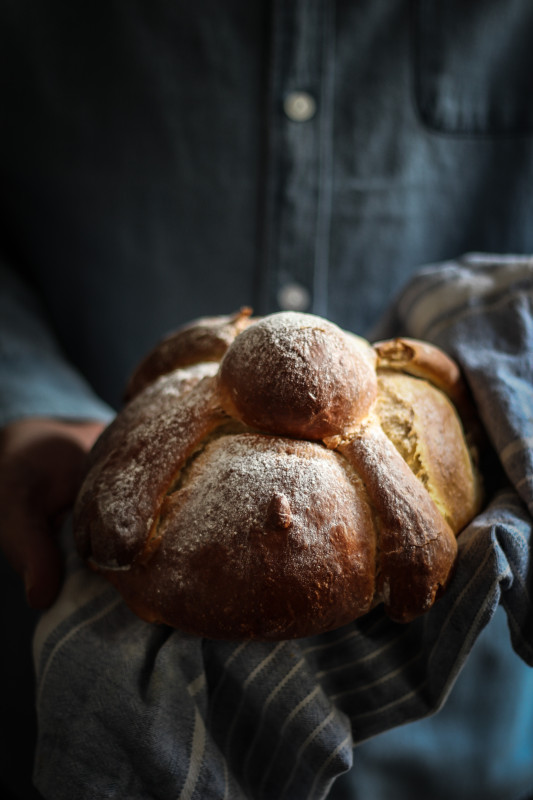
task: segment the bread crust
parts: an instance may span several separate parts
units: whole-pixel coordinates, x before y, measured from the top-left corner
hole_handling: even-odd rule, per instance
[[[399,622],[407,622],[431,608],[439,591],[447,585],[455,560],[457,545],[455,535],[422,484],[416,477],[378,424],[374,422],[369,424],[345,444],[341,445],[340,450],[363,480],[372,505],[379,510],[379,573],[375,592],[382,598],[385,609],[391,618]]]
[[[131,607],[142,617],[171,624],[187,632],[218,638],[255,638],[272,639],[302,637],[343,624],[367,612],[373,604],[375,583],[375,534],[371,509],[355,475],[346,469],[343,458],[316,443],[250,433],[213,438],[197,456],[183,480],[183,484],[165,498],[159,529],[160,544],[147,564],[137,560],[130,571],[112,573],[111,580],[126,597]]]
[[[235,314],[202,318],[183,326],[163,339],[138,365],[129,379],[125,392],[125,400],[128,401],[161,376],[178,369],[205,362],[219,362],[238,334],[251,323],[251,308],[243,307]]]
[[[222,402],[228,413],[247,424],[268,432],[320,441],[328,437],[349,432],[366,416],[376,399],[377,389],[374,352],[365,341],[346,334],[330,322],[308,314],[288,313],[275,314],[275,325],[270,316],[252,326],[235,341],[222,360],[219,375],[219,384]]]
[[[427,342],[404,337],[398,337],[393,339],[374,343],[374,348],[377,355],[377,369],[390,369],[416,377],[424,379],[441,390],[450,398],[460,414],[469,417],[472,413],[472,405],[468,391],[457,363],[441,349]]]
[[[146,620],[164,623],[193,634],[216,638],[278,640],[312,635],[344,625],[381,603],[392,618],[403,623],[428,610],[450,580],[457,552],[456,535],[476,513],[481,504],[480,479],[457,412],[448,395],[463,396],[459,368],[441,351],[409,340],[408,347],[380,343],[378,348],[318,317],[290,312],[252,321],[249,310],[208,323],[192,323],[162,344],[162,357],[154,350],[129,385],[132,398],[96,444],[75,508],[74,527],[79,551],[92,568],[104,574],[119,590],[133,611]]]

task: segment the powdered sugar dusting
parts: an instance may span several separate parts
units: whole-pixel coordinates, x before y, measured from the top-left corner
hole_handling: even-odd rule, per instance
[[[249,562],[263,542],[265,547],[275,539],[288,542],[295,568],[313,561],[326,563],[332,547],[330,532],[341,529],[354,538],[368,534],[368,526],[360,522],[367,512],[362,487],[355,488],[356,477],[343,457],[316,444],[254,434],[223,436],[211,442],[192,464],[177,492],[168,499],[167,515],[160,529],[162,557],[166,563],[172,562],[172,581],[190,582],[188,559],[217,543],[224,549],[226,562],[235,577],[242,577],[250,568]]]
[[[245,422],[270,432],[316,440],[340,433],[366,414],[377,393],[374,366],[375,354],[367,342],[346,334],[333,324],[308,314],[288,312],[272,315],[250,326],[236,339],[221,363],[221,381],[237,412]]]
[[[317,338],[325,341],[328,350],[334,349],[339,341],[349,343],[352,355],[355,352],[373,367],[376,360],[375,352],[366,340],[342,330],[333,323],[314,315],[297,312],[281,312],[269,316],[251,325],[245,336],[240,335],[238,345],[242,350],[243,358],[252,363],[257,357],[257,344],[259,340],[255,335],[256,331],[268,330],[268,351],[263,354],[267,358],[269,354],[274,358],[278,351],[291,360],[296,368],[303,361],[311,364]],[[301,356],[295,348],[295,336],[301,344]],[[327,366],[331,366],[336,362],[330,361]],[[325,379],[329,382],[330,376],[326,375]]]
[[[178,371],[162,378],[134,399],[114,421],[99,444],[97,457],[83,484],[75,509],[75,527],[81,540],[89,527],[93,558],[98,563],[121,566],[131,561],[145,541],[153,525],[164,495],[184,461],[202,438],[225,419],[215,400],[215,381],[209,374],[212,370],[202,367]]]

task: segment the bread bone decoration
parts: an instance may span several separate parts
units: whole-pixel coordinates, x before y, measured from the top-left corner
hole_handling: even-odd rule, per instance
[[[275,640],[313,635],[345,625],[382,602],[392,620],[407,622],[429,609],[450,578],[457,552],[456,535],[479,510],[480,494],[478,477],[456,408],[464,406],[464,391],[457,366],[441,351],[423,342],[401,339],[372,345],[319,317],[289,311],[254,320],[246,308],[234,316],[202,319],[172,334],[142,362],[129,383],[126,406],[97,441],[75,508],[75,534],[80,554],[115,585],[133,611],[145,620],[165,623],[189,633],[216,638]]]

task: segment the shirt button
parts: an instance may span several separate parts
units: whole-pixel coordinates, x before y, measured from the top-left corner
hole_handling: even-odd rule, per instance
[[[288,311],[303,311],[310,307],[310,292],[303,286],[297,283],[289,283],[282,287],[278,293],[278,302],[280,309]]]
[[[284,100],[283,107],[287,117],[293,121],[302,122],[306,121],[312,118],[316,111],[316,103],[314,98],[309,93],[301,91],[295,91],[287,94]]]

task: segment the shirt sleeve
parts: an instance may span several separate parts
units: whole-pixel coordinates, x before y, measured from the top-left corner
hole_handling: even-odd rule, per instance
[[[58,343],[46,322],[45,315],[36,297],[25,283],[4,263],[0,261],[0,428],[19,418],[34,416],[54,417],[70,420],[94,420],[109,421],[115,413],[108,405],[98,398],[88,383],[65,358]]]

